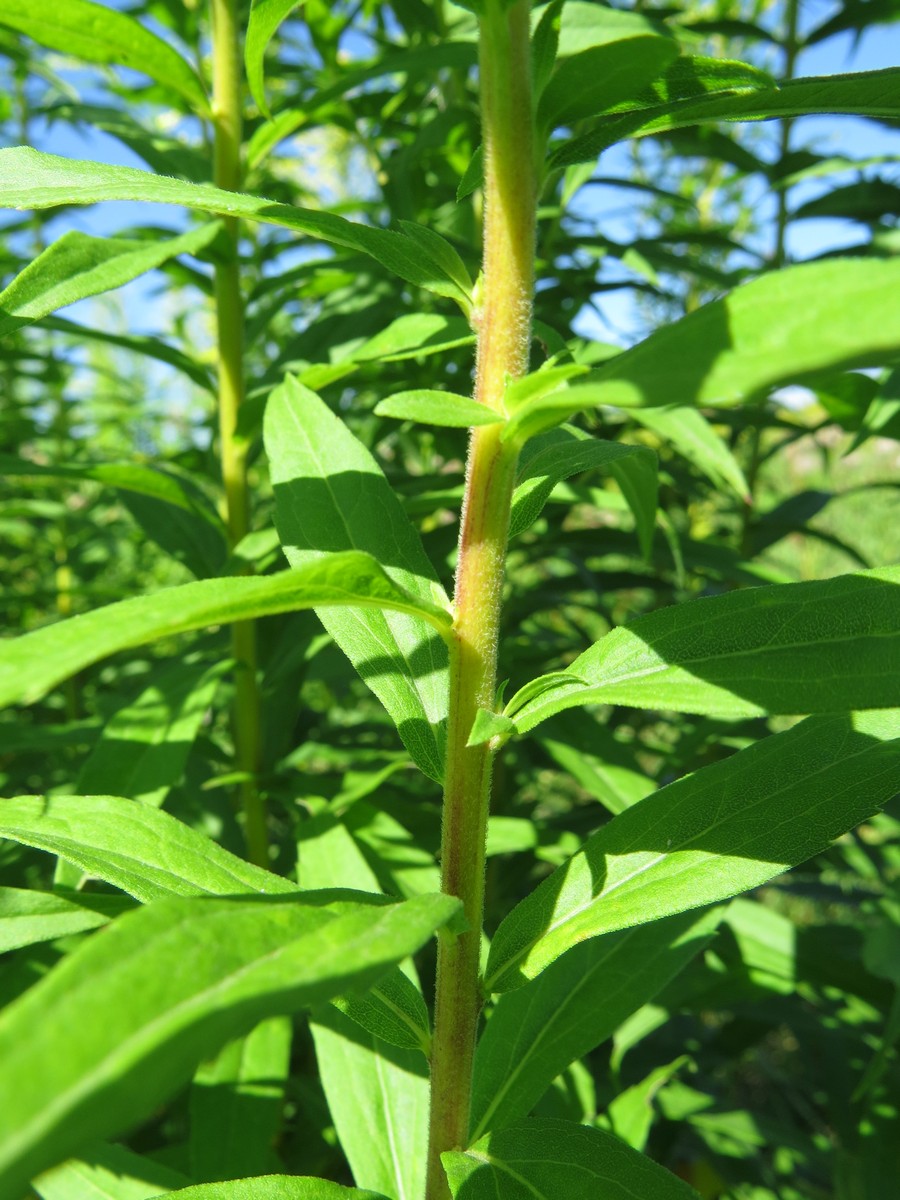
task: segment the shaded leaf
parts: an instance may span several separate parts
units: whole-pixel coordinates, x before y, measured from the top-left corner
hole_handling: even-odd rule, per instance
[[[900,710],[877,713],[811,717],[787,732],[772,735],[731,757],[666,786],[613,819],[503,920],[492,943],[485,983],[494,992],[515,987],[535,976],[572,946],[588,938],[716,902],[756,886],[826,848],[833,839],[871,815],[900,786]]]
[[[698,1200],[698,1194],[685,1183],[613,1135],[597,1129],[556,1119],[542,1118],[518,1122],[499,1132],[490,1133],[468,1149],[442,1154],[454,1200],[557,1200],[563,1195],[570,1200],[634,1200],[639,1197],[655,1200]]]
[[[728,717],[846,711],[900,706],[900,568],[887,567],[826,580],[746,589],[656,610],[612,631],[571,663],[570,673],[586,682],[565,682],[531,700],[512,697],[507,708],[520,733],[573,704],[612,703]]]

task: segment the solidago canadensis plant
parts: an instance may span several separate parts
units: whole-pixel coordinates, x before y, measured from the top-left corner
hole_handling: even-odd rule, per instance
[[[611,145],[692,130],[739,150],[713,123],[779,120],[785,161],[792,118],[817,112],[900,118],[900,70],[793,79],[798,40],[796,5],[788,13],[782,83],[755,65],[701,54],[690,12],[672,20],[576,1],[481,0],[468,5],[335,6],[279,0],[180,6],[0,0],[0,21],[25,79],[34,43],[107,71],[130,70],[152,81],[142,96],[206,130],[210,152],[143,135],[127,107],[71,104],[62,120],[95,122],[142,153],[151,170],[60,157],[23,146],[0,150],[0,204],[28,213],[116,200],[174,205],[209,218],[179,234],[102,238],[71,231],[37,251],[0,296],[0,331],[14,349],[34,322],[73,334],[55,310],[191,256],[215,317],[215,372],[168,341],[118,337],[131,351],[162,359],[217,395],[219,509],[206,479],[136,461],[3,459],[9,477],[92,481],[130,498],[137,521],[196,576],[70,613],[71,584],[57,552],[58,618],[0,644],[0,698],[35,705],[70,680],[66,714],[33,728],[77,731],[91,713],[92,665],[157,641],[165,652],[135,700],[97,706],[111,717],[75,785],[0,801],[5,866],[28,871],[0,893],[0,948],[9,963],[0,1016],[0,1200],[183,1196],[188,1200],[482,1200],[678,1200],[683,1197],[885,1197],[893,1144],[878,1132],[898,1107],[890,1045],[898,1035],[897,888],[867,874],[880,917],[866,943],[866,987],[833,973],[846,941],[819,949],[815,983],[802,973],[791,909],[739,897],[815,857],[864,822],[873,846],[899,829],[890,815],[872,820],[900,782],[900,568],[880,565],[806,582],[752,568],[747,507],[738,510],[744,557],[710,543],[707,586],[670,585],[634,619],[606,596],[531,626],[527,604],[504,626],[504,597],[538,565],[560,590],[584,533],[539,533],[551,510],[617,495],[579,482],[598,470],[616,480],[640,544],[621,588],[643,596],[658,531],[690,565],[702,544],[658,510],[659,471],[675,512],[681,471],[746,506],[763,458],[771,392],[800,381],[885,429],[894,383],[871,399],[900,354],[900,262],[888,252],[785,266],[785,207],[772,267],[728,290],[707,266],[707,299],[622,353],[560,334],[552,315],[568,283],[577,300],[586,277],[562,211]],[[838,997],[868,1040],[821,1043],[847,1076],[842,1112],[803,1138],[755,1126],[750,1136],[685,1077],[742,1053],[687,1029],[685,1013],[758,1000],[776,1006],[797,988],[833,1031]],[[266,740],[296,720],[296,673],[334,646],[344,653],[397,728],[387,759],[353,719],[289,768],[313,771],[301,820],[268,776]],[[357,116],[400,218],[390,229],[345,203],[300,205],[282,177],[257,188],[276,145],[305,125],[350,138]],[[191,744],[206,736],[240,810],[245,850],[229,842],[227,819],[202,815],[206,783],[188,768]],[[311,39],[331,79],[314,91],[274,54],[285,19]],[[460,198],[429,201],[439,219],[426,225],[417,164],[443,139]],[[546,792],[550,761],[595,799],[567,827]],[[337,55],[352,22],[382,44],[406,42],[366,69]],[[653,753],[631,756],[615,713],[655,714]],[[285,234],[319,254],[315,267],[271,275]],[[407,477],[371,448],[394,421],[413,464]],[[377,801],[411,762],[419,811]],[[315,757],[346,763],[343,787],[317,795]],[[256,429],[262,409],[274,526],[288,569],[277,563]],[[390,146],[410,128],[417,138],[392,194]],[[315,610],[321,627],[293,615],[260,656],[265,617]],[[504,802],[524,762],[534,818]],[[202,71],[153,21],[169,25],[208,52]],[[220,686],[230,702],[230,722],[202,732]],[[460,393],[448,390],[433,355],[454,352]],[[225,625],[231,643],[179,640],[175,636]],[[648,764],[672,751],[666,728],[687,739],[661,777]],[[300,346],[293,350],[294,287],[307,299]],[[352,326],[336,333],[329,294],[342,294]],[[260,368],[253,338],[288,347]],[[375,400],[361,419],[343,379]],[[670,1134],[650,1137],[659,1092]],[[646,437],[601,437],[629,419]],[[452,595],[446,568],[460,504]],[[481,269],[473,272],[476,219],[483,228]],[[171,792],[188,797],[175,816],[160,807]],[[476,133],[457,166],[456,132]],[[499,683],[512,670],[522,684],[508,697]],[[469,428],[463,487],[453,482]],[[474,392],[462,385],[474,343]],[[636,1046],[637,1078],[621,1061]]]

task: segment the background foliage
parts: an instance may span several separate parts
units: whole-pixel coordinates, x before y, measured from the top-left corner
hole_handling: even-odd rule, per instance
[[[276,497],[261,439],[266,398],[290,370],[372,451],[412,517],[445,589],[451,590],[466,433],[390,417],[386,398],[415,389],[470,393],[473,334],[451,300],[458,283],[428,291],[389,272],[366,246],[298,237],[275,224],[242,224],[239,267],[247,304],[245,437],[252,497],[251,533],[230,548],[223,525],[214,393],[213,266],[229,254],[220,220],[169,207],[114,203],[9,213],[0,232],[0,273],[7,284],[65,233],[59,278],[94,275],[77,306],[58,315],[74,294],[0,296],[2,623],[10,635],[160,587],[248,571],[265,577],[285,565],[272,524]],[[502,1123],[534,1114],[607,1130],[669,1168],[710,1200],[885,1200],[885,1180],[900,1178],[898,1039],[900,1032],[900,814],[894,802],[828,850],[718,913],[672,917],[662,930],[670,953],[635,1005],[609,997],[538,1069],[527,1065]],[[512,540],[500,657],[508,697],[540,673],[563,669],[616,624],[673,603],[765,583],[801,582],[898,562],[900,376],[887,370],[822,372],[798,391],[751,406],[658,416],[605,405],[577,419],[622,453],[559,472]],[[802,120],[664,128],[555,171],[540,201],[536,350],[599,366],[627,342],[796,257],[826,263],[842,250],[889,270],[900,245],[895,121],[866,119],[889,152],[836,153]],[[479,268],[480,209],[473,17],[450,3],[305,2],[267,42],[249,45],[244,191],[382,227],[412,221],[443,234],[473,278]],[[383,1128],[411,1120],[378,1092],[372,1044],[387,1054],[391,1073],[425,1083],[419,1036],[388,1050],[331,1005],[306,1018],[272,1017],[204,1064],[186,1088],[136,1112],[125,1144],[90,1146],[90,1126],[63,1148],[85,1156],[35,1186],[46,1200],[89,1195],[116,1177],[119,1197],[154,1196],[179,1186],[271,1172],[318,1176],[413,1197],[417,1167],[393,1186],[360,1179],[353,1113],[340,1111],[341,1071]],[[258,784],[268,801],[273,869],[310,889],[347,886],[411,899],[438,890],[439,790],[411,761],[382,708],[310,611],[282,612],[258,622],[263,737]],[[0,713],[0,772],[4,794],[123,796],[159,809],[242,856],[230,707],[234,686],[226,628],[172,635],[85,665],[30,706]],[[598,703],[565,711],[506,744],[497,766],[488,848],[488,930],[607,820],[666,785],[793,724],[788,717],[708,717]],[[148,78],[145,47],[130,62],[81,46],[23,5],[0,2],[1,140],[202,183],[211,179],[210,126],[192,113],[197,77]],[[92,867],[53,859],[71,832],[27,833],[33,811],[0,806],[0,998],[12,1002],[130,903],[128,881],[82,888],[77,909],[51,903]],[[748,88],[806,73],[804,55],[891,27],[900,10],[891,0],[825,5],[722,0],[704,5],[637,4],[629,18],[661,21],[677,44],[717,60]],[[203,4],[150,0],[120,6],[208,74],[209,32]],[[628,930],[558,962],[565,990],[635,971]],[[490,1017],[521,1028],[521,1047],[553,1038],[552,1007],[518,1013],[512,991]],[[548,93],[576,138],[594,136],[577,107],[581,78]],[[505,1053],[485,1037],[482,1081]],[[25,888],[43,897],[46,911],[19,910]],[[215,881],[193,879],[184,893],[222,890]],[[417,958],[428,999],[431,950]],[[659,457],[659,509],[654,508],[652,455]],[[577,432],[559,432],[570,465]],[[152,928],[122,928],[139,946]],[[303,937],[326,937],[312,916]]]

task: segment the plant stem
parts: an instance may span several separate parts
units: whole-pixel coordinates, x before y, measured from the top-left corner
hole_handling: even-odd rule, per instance
[[[475,429],[469,451],[454,600],[456,614],[450,665],[450,704],[442,837],[442,890],[463,900],[468,932],[439,940],[435,1021],[431,1069],[431,1121],[426,1200],[445,1200],[450,1194],[440,1159],[441,1152],[466,1145],[469,1129],[472,1067],[481,1002],[479,964],[483,914],[485,849],[493,753],[486,744],[471,748],[466,745],[478,709],[494,705],[500,613],[510,508],[519,449],[500,440],[500,424]],[[483,140],[485,149],[485,211],[482,295],[477,319],[478,343],[475,397],[500,412],[507,378],[522,376],[528,369],[534,273],[535,180],[530,65],[528,0],[517,0],[506,9],[496,0],[489,0],[481,20],[480,77]]]
[[[224,223],[228,244],[227,260],[216,264],[215,276],[218,376],[218,403],[221,464],[229,545],[232,550],[248,532],[250,503],[246,476],[247,440],[237,434],[238,413],[244,397],[243,359],[244,311],[240,278],[238,222],[231,218]],[[232,654],[236,664],[233,716],[236,768],[242,777],[239,787],[248,857],[259,865],[268,865],[268,844],[264,801],[257,788],[261,741],[260,702],[257,680],[256,630],[253,621],[235,622],[231,628]],[[240,190],[242,130],[241,71],[236,0],[211,0],[212,36],[214,155],[213,173],[215,186],[230,190]]]

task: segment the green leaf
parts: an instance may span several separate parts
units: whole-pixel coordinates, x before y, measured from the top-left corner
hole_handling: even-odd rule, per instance
[[[760,884],[828,847],[832,840],[871,815],[900,785],[900,710],[884,712],[812,717],[786,732],[772,735],[731,757],[666,786],[613,819],[503,920],[492,942],[485,983],[493,992],[513,988],[534,977],[573,945],[596,936],[723,900]]]
[[[600,467],[607,468],[617,481],[634,515],[642,551],[646,557],[651,551],[656,514],[658,485],[656,456],[647,448],[597,440],[572,427],[549,432],[527,443],[521,456],[516,488],[513,495],[509,537],[515,536],[529,527],[539,515],[557,483],[574,475]]]
[[[78,773],[77,788],[81,794],[126,796],[156,806],[162,805],[169,791],[180,779],[201,724],[208,711],[222,677],[229,670],[230,662],[184,661],[175,659],[153,673],[151,680],[135,699],[119,708],[108,720],[99,739]]]
[[[265,893],[270,894],[297,892],[296,886],[281,877],[244,861],[162,810],[117,797],[73,796],[7,798],[0,805],[0,836],[60,856],[91,877],[104,880],[142,901],[174,895]]]
[[[631,418],[650,430],[700,470],[717,488],[730,489],[741,499],[746,501],[750,493],[749,485],[735,456],[704,415],[698,409],[682,406],[671,406],[663,408],[636,408],[628,411]]]
[[[277,526],[288,561],[297,566],[317,563],[325,552],[354,547],[374,554],[395,583],[429,606],[448,603],[415,529],[372,455],[315,394],[290,377],[271,394],[266,413],[265,438],[275,494]],[[386,708],[417,766],[438,782],[443,774],[448,658],[446,644],[419,617],[365,612],[343,614],[335,610],[318,612],[324,625]]]
[[[424,424],[453,427],[468,427],[502,422],[505,417],[470,397],[443,391],[420,389],[397,393],[379,402],[374,409],[376,415],[416,421]]]
[[[595,938],[569,950],[527,985],[500,998],[478,1043],[474,1071],[471,1129],[473,1140],[527,1115],[559,1074],[612,1035],[623,1020],[649,1001],[706,945],[723,913],[718,910],[700,915],[691,913]]]
[[[111,64],[139,71],[182,97],[196,113],[209,114],[209,104],[200,80],[188,62],[170,45],[146,29],[132,17],[113,8],[85,0],[58,0],[51,9],[37,9],[30,0],[3,0],[0,10],[0,23],[27,35],[43,46],[98,64]]]
[[[900,567],[886,567],[827,580],[753,588],[690,601],[650,613],[610,632],[571,663],[569,673],[584,680],[519,703],[514,696],[507,707],[520,733],[573,704],[608,703],[729,717],[847,711],[900,706]]]
[[[66,159],[23,147],[0,150],[0,207],[36,210],[74,204],[86,205],[116,199],[177,205],[219,215],[278,225],[329,243],[369,255],[403,280],[455,299],[467,312],[470,300],[441,264],[408,234],[354,223],[336,215],[277,203],[263,198],[223,190],[207,184],[195,184],[131,168]]]
[[[305,1176],[271,1176],[234,1180],[227,1182],[198,1185],[167,1194],[180,1200],[386,1200],[375,1193],[342,1186],[333,1182]]]
[[[416,974],[409,963],[388,973],[365,993],[349,993],[332,1001],[336,1007],[370,1035],[393,1046],[430,1052],[431,1034],[429,1014],[417,983],[402,971]],[[350,887],[381,893],[381,887],[363,849],[346,822],[355,814],[358,799],[346,819],[341,820],[326,809],[302,824],[298,846],[298,876],[305,888]],[[338,801],[342,806],[348,802],[339,797]]]
[[[441,1156],[455,1200],[558,1200],[563,1195],[569,1200],[651,1200],[699,1200],[697,1192],[663,1168],[605,1131],[556,1119],[544,1118],[519,1122],[499,1132],[490,1133],[466,1150],[451,1151]]]
[[[104,895],[78,894],[70,897],[51,893],[18,888],[0,887],[0,954],[22,947],[87,931],[101,926],[131,907],[131,902],[122,897]]]
[[[392,1048],[360,1030],[342,1014],[332,1009],[315,1011],[311,1024],[321,1080],[338,1136],[357,1184],[400,1200],[415,1200],[424,1195],[429,1113],[429,1087],[427,1062],[417,1050]]]
[[[393,362],[429,355],[465,345],[474,344],[475,337],[468,322],[462,317],[449,317],[434,313],[408,313],[397,318],[352,353],[353,362]]]
[[[278,1168],[279,1158],[272,1148],[282,1124],[285,1084],[289,1074],[293,1022],[287,1017],[274,1017],[260,1023],[244,1037],[228,1043],[213,1060],[202,1064],[194,1076],[190,1092],[190,1177],[195,1181],[231,1180],[248,1176],[263,1175]]]
[[[676,394],[680,405],[716,406],[733,404],[826,369],[882,365],[900,352],[900,314],[891,300],[900,285],[900,261],[849,259],[799,265],[764,275],[661,330],[593,372],[589,383],[572,386],[572,392],[595,386],[594,403],[631,407],[666,406]]]
[[[253,0],[243,48],[247,81],[252,96],[260,110],[267,117],[272,117],[265,95],[264,72],[264,61],[266,49],[281,24],[304,0]]]
[[[177,634],[219,624],[319,606],[348,606],[355,609],[384,608],[412,616],[444,632],[453,620],[447,610],[432,602],[415,599],[385,573],[370,555],[355,551],[326,555],[297,569],[259,578],[234,577],[199,581],[139,596],[50,625],[16,639],[0,642],[0,705],[18,701],[33,702],[58,683],[87,666],[118,651]]]
[[[641,1151],[645,1149],[654,1117],[653,1100],[656,1094],[676,1073],[691,1061],[687,1055],[682,1056],[652,1071],[638,1083],[618,1094],[607,1109],[606,1120],[610,1129],[622,1140],[635,1149]]]
[[[209,245],[216,237],[221,227],[220,223],[212,222],[173,238],[148,241],[120,238],[99,238],[75,231],[67,232],[43,252],[18,275],[0,295],[0,336],[4,336],[74,302],[115,289],[181,254],[195,254]]]
[[[608,147],[628,137],[640,137],[710,121],[750,121],[785,118],[823,113],[845,114],[896,119],[900,114],[899,92],[900,68],[889,68],[884,70],[788,80],[776,87],[754,89],[741,94],[709,95],[701,98],[651,105],[638,111],[603,119],[595,124],[591,132],[559,144],[550,156],[551,169],[595,159]]]
[[[326,908],[329,898],[304,895],[303,899],[165,898],[126,915],[80,947],[0,1015],[0,1056],[4,1064],[0,1094],[0,1200],[18,1200],[29,1178],[92,1139],[115,1135],[150,1113],[185,1082],[198,1063],[264,1018],[293,1012],[376,977],[422,945],[459,907],[450,897],[433,896],[385,906],[341,903],[334,912]]]
[[[639,769],[634,754],[591,714],[570,709],[564,718],[552,718],[544,724],[537,739],[542,748],[590,794],[599,800],[614,815],[625,810],[655,790],[655,782]]]
[[[675,40],[656,34],[635,31],[632,35],[592,47],[559,62],[545,87],[538,103],[538,121],[547,128],[565,125],[605,112],[623,100],[636,95],[663,71],[677,57],[679,49]]]
[[[161,1194],[185,1187],[190,1182],[188,1178],[148,1158],[133,1152],[121,1146],[101,1143],[78,1158],[69,1160],[60,1166],[42,1174],[31,1184],[42,1200],[151,1200]]]

